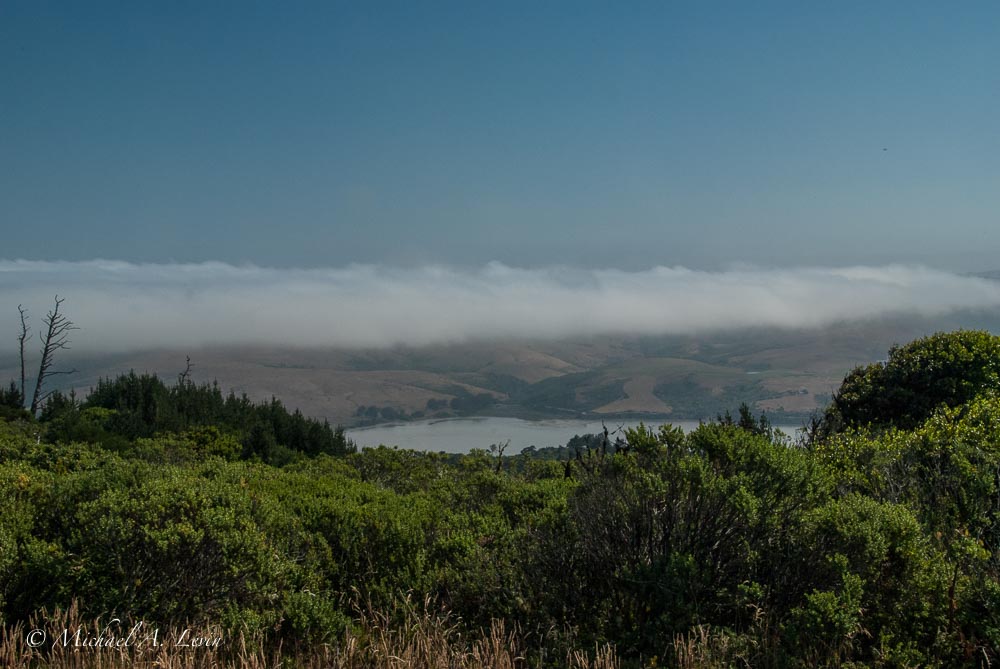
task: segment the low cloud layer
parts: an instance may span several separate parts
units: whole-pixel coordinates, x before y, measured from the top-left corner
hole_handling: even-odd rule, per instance
[[[402,269],[368,265],[326,269],[279,269],[211,263],[191,264],[135,264],[111,261],[51,262],[0,260],[0,351],[13,351],[19,329],[17,304],[27,306],[36,333],[56,293],[66,299],[62,309],[81,329],[72,336],[76,351],[118,351],[156,347],[187,348],[203,345],[250,344],[356,347],[432,344],[496,338],[547,338],[607,334],[677,334],[752,326],[815,327],[837,321],[901,314],[934,316],[961,309],[1000,308],[1000,282],[909,266],[773,269],[741,269],[719,272],[662,267],[636,272],[564,268],[518,269],[495,263],[474,270],[432,266]]]

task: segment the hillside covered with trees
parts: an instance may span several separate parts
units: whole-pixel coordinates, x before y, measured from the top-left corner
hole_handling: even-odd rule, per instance
[[[356,451],[341,431],[285,409],[278,400],[261,404],[182,379],[176,384],[133,374],[103,381],[84,400],[54,392],[36,418],[24,411],[17,387],[5,391],[0,434],[0,614],[5,631],[0,658],[10,666],[63,665],[52,643],[31,648],[25,631],[67,611],[85,624],[114,615],[169,627],[204,625],[228,640],[202,657],[248,667],[247,657],[285,657],[291,664],[319,666],[394,666],[389,657],[406,658],[411,666],[947,667],[990,666],[1000,660],[1000,338],[977,330],[930,336],[890,350],[887,361],[853,371],[798,444],[746,410],[685,432],[669,425],[632,429],[614,446],[599,436],[578,440],[562,454],[526,452],[506,457],[480,450],[460,457],[385,448]]]

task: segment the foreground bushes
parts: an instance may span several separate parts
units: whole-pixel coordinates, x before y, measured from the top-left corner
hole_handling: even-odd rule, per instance
[[[803,666],[877,660],[887,666],[949,663],[964,656],[995,657],[998,641],[996,434],[991,430],[1000,402],[985,397],[962,410],[943,413],[914,432],[843,436],[813,450],[793,447],[734,426],[706,425],[684,436],[674,429],[634,430],[616,454],[589,453],[570,466],[512,475],[483,453],[450,463],[442,457],[381,448],[340,460],[323,457],[279,468],[212,457],[168,464],[106,452],[98,446],[35,443],[15,425],[3,425],[0,472],[0,602],[8,625],[79,600],[83,617],[118,615],[175,625],[198,620],[289,647],[338,642],[357,631],[356,601],[387,612],[405,595],[430,596],[453,613],[457,627],[471,634],[502,621],[527,633],[520,642],[535,659],[613,642],[623,658],[674,657],[698,635],[757,666]]]
[[[502,663],[562,666],[573,653],[613,645],[623,663],[639,665],[792,667],[843,666],[853,662],[887,667],[975,665],[1000,660],[1000,401],[989,384],[970,400],[942,403],[912,429],[872,420],[796,447],[761,422],[722,420],[685,434],[674,427],[632,430],[613,450],[592,439],[567,462],[535,461],[528,454],[502,459],[481,451],[457,458],[383,448],[337,457],[297,458],[283,466],[236,460],[225,432],[206,425],[112,444],[47,443],[32,420],[0,421],[0,608],[7,626],[25,623],[41,609],[65,609],[77,600],[84,621],[114,614],[168,625],[207,624],[254,641],[266,653],[350,653],[362,648],[412,648],[411,619],[401,601],[429,598],[446,619],[447,637],[429,635],[445,654],[506,647]]]

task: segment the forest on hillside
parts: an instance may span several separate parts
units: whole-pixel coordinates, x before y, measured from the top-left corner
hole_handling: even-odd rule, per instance
[[[384,447],[357,451],[341,430],[286,409],[278,400],[259,404],[216,387],[134,374],[101,381],[85,399],[53,392],[35,416],[23,409],[24,395],[14,383],[0,397],[0,664],[13,667],[85,666],[100,654],[106,667],[172,661],[172,666],[677,667],[974,667],[1000,662],[1000,338],[983,331],[960,331],[929,336],[890,350],[886,361],[853,370],[798,443],[744,407],[687,433],[670,425],[630,429],[614,444],[604,434],[578,440],[564,452],[505,454],[479,450],[459,457]],[[78,649],[59,641],[64,630],[100,640],[114,617],[123,619],[121,636],[141,625],[132,643]],[[199,638],[219,640],[199,647],[149,643],[150,630],[201,630]]]

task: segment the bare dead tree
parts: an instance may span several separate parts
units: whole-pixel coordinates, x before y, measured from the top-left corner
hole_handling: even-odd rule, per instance
[[[78,329],[65,315],[60,313],[60,306],[64,300],[55,295],[55,308],[48,312],[43,322],[45,326],[45,332],[38,335],[43,343],[39,368],[32,400],[29,410],[32,415],[36,414],[41,405],[54,391],[42,392],[45,381],[51,376],[75,373],[76,369],[64,371],[55,371],[51,369],[56,351],[68,349],[69,335],[70,331]]]
[[[18,306],[22,330],[18,338],[19,344],[20,376],[20,401],[22,408],[26,399],[25,388],[25,343],[28,338],[30,330],[27,324],[27,311],[20,303]]]
[[[193,367],[190,356],[186,356],[186,366],[183,372],[178,375],[178,386],[184,386],[190,381],[190,377],[191,371]]]
[[[507,439],[505,442],[491,445],[490,450],[495,453],[496,456],[495,473],[499,474],[502,468],[504,452],[510,444],[510,439]]]

